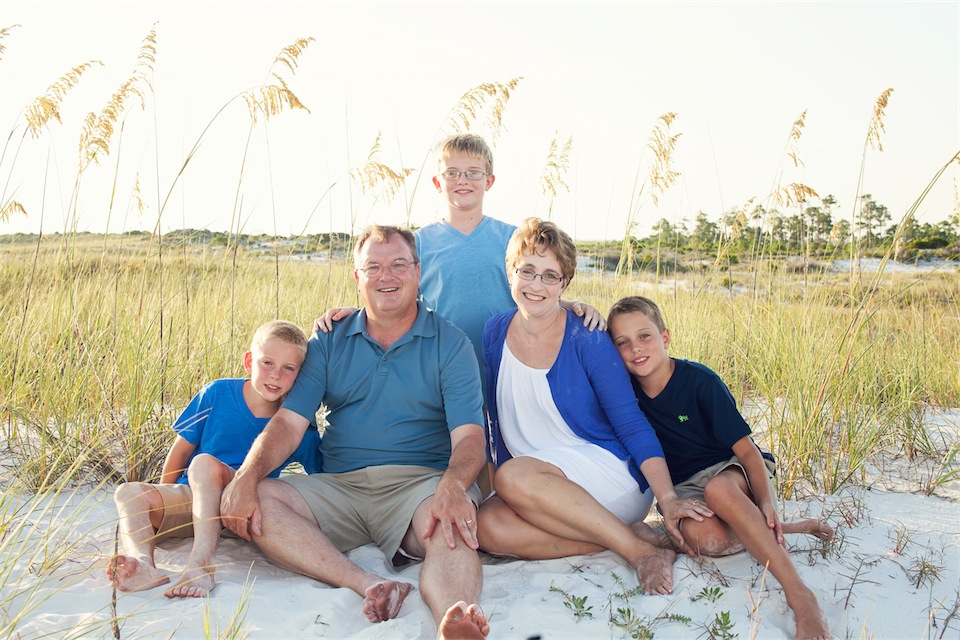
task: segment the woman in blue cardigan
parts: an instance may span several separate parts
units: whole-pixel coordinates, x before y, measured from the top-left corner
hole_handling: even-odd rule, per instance
[[[483,503],[478,515],[478,535],[481,548],[489,553],[528,559],[545,559],[592,553],[608,548],[619,555],[636,571],[646,593],[671,593],[674,552],[654,545],[655,534],[643,521],[656,495],[669,533],[685,548],[677,523],[683,516],[700,520],[713,514],[705,505],[676,497],[660,445],[651,426],[638,407],[623,361],[605,332],[588,332],[572,313],[559,305],[561,295],[576,273],[576,248],[569,236],[552,223],[529,217],[511,238],[506,255],[507,274],[516,309],[492,317],[485,326],[483,344],[488,400],[490,457],[494,465],[493,494]]]

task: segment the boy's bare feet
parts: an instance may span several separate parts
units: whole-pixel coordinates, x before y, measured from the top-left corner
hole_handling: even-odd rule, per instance
[[[119,591],[130,592],[151,589],[169,582],[169,577],[155,567],[132,556],[116,555],[108,563],[106,573],[111,582],[115,582]]]
[[[216,584],[214,578],[215,572],[212,567],[201,567],[199,568],[187,570],[182,573],[175,585],[165,591],[164,595],[169,598],[180,597],[192,597],[197,598],[207,596],[212,591]]]
[[[407,583],[385,580],[373,584],[365,590],[365,597],[363,601],[363,612],[371,622],[381,622],[396,617],[405,598],[412,591],[413,586]]]
[[[641,557],[637,562],[635,568],[639,579],[643,587],[644,593],[651,594],[667,594],[672,593],[673,583],[673,565],[676,560],[676,553],[670,549],[657,548],[649,554]]]
[[[465,601],[460,601],[447,610],[439,625],[438,632],[438,638],[443,640],[462,639],[482,640],[490,633],[490,627],[486,617],[478,605],[474,604],[467,605]]]
[[[804,593],[799,594],[789,599],[787,603],[793,611],[797,628],[795,640],[831,640],[833,636],[830,633],[822,611],[813,592],[806,588]]]
[[[835,533],[832,527],[825,522],[815,519],[808,519],[804,520],[791,521],[782,523],[782,529],[784,533],[795,533],[811,535],[821,540],[826,541],[832,539]]]

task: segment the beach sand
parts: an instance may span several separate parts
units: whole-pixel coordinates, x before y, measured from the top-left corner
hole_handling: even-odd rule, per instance
[[[628,638],[641,627],[624,628],[611,623],[612,616],[623,623],[630,614],[658,638],[723,638],[723,616],[729,613],[728,638],[793,638],[794,622],[778,584],[745,552],[717,560],[697,560],[683,556],[675,563],[675,592],[667,597],[632,594],[638,580],[612,552],[604,553],[543,562],[507,561],[484,556],[484,585],[481,605],[491,624],[491,638]],[[817,594],[834,635],[841,638],[957,638],[960,634],[960,511],[955,494],[947,498],[858,488],[821,500],[783,503],[784,518],[825,516],[839,534],[829,546],[808,536],[788,536],[793,558],[804,580]],[[120,638],[187,638],[228,636],[232,625],[248,638],[434,638],[434,623],[418,592],[408,597],[396,619],[378,624],[368,623],[361,610],[361,598],[347,589],[336,589],[281,569],[265,559],[253,545],[237,539],[223,539],[217,557],[217,586],[208,599],[168,600],[161,589],[117,595],[116,613]],[[6,514],[16,514],[3,539],[4,572],[0,603],[5,624],[17,638],[112,637],[112,588],[103,571],[114,548],[116,516],[109,488],[98,488],[6,507]],[[419,564],[393,571],[377,548],[367,545],[350,553],[351,559],[372,572],[417,584]],[[157,565],[175,580],[189,555],[190,539],[165,542],[157,553]],[[564,602],[583,597],[589,615],[578,616]]]

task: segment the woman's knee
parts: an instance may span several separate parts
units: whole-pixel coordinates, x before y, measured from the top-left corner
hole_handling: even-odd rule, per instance
[[[477,517],[478,525],[477,534],[480,547],[483,551],[494,554],[502,553],[504,548],[504,541],[510,537],[512,520],[516,516],[509,507],[498,497],[492,497],[483,503],[478,511]]]
[[[532,495],[536,493],[534,480],[544,464],[540,461],[530,457],[519,457],[507,461],[497,469],[494,478],[494,488],[499,495],[508,497],[510,499],[517,499],[524,496]]]

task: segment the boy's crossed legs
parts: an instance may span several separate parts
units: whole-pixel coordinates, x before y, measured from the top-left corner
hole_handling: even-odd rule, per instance
[[[155,485],[144,483],[126,483],[118,487],[114,495],[120,517],[120,536],[125,553],[112,558],[107,568],[107,575],[123,591],[138,591],[153,588],[169,582],[169,578],[155,566],[154,553],[157,541],[173,536],[190,534],[191,520],[194,542],[185,569],[176,583],[163,593],[168,597],[203,597],[215,587],[215,569],[213,561],[222,528],[220,517],[220,495],[235,473],[233,469],[209,454],[200,454],[190,463],[189,474],[193,485]],[[184,512],[186,505],[190,505],[189,518]]]
[[[778,542],[775,534],[768,526],[764,515],[755,503],[745,477],[740,467],[731,465],[709,480],[704,489],[704,500],[717,516],[700,522],[684,518],[682,530],[684,538],[688,545],[703,555],[715,557],[729,555],[745,549],[777,579],[783,588],[788,605],[794,611],[797,627],[796,639],[808,639],[831,638],[821,610],[814,594],[802,581],[785,548]],[[829,525],[814,519],[782,522],[783,533],[804,533],[826,541],[835,533]],[[639,536],[663,546],[671,546],[670,536],[662,536],[641,521],[631,527]]]

